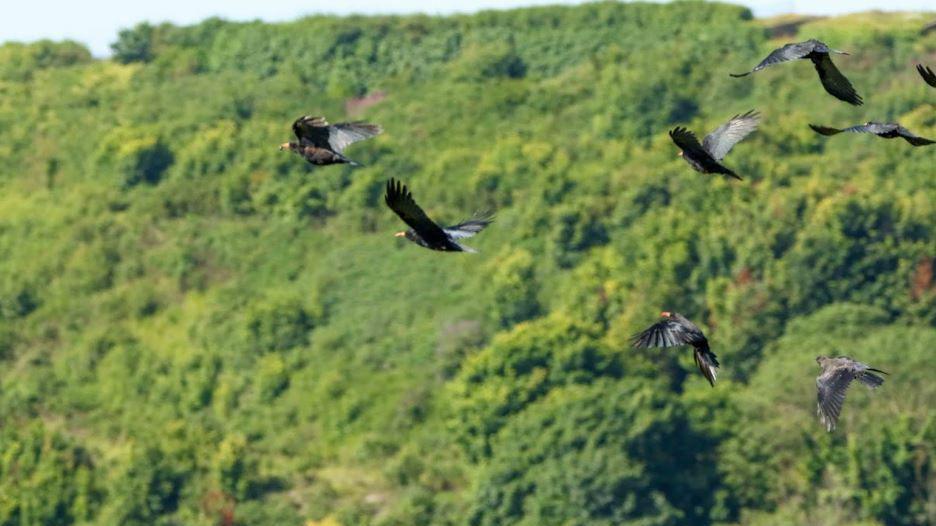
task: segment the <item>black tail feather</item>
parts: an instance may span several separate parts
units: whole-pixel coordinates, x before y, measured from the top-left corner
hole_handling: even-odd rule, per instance
[[[700,371],[713,388],[717,377],[717,371],[719,364],[716,355],[707,348],[694,348],[694,360]]]
[[[884,379],[877,375],[872,373],[871,371],[879,372],[885,374],[883,371],[879,371],[874,369],[869,369],[858,378],[859,381],[870,388],[874,389],[880,386],[884,383]]]

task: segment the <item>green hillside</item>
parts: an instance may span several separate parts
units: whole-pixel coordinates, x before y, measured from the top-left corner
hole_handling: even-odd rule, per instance
[[[190,27],[139,25],[120,34],[113,59],[99,60],[71,41],[0,45],[0,525],[195,525],[416,526],[922,525],[936,523],[936,150],[864,135],[818,136],[807,123],[843,127],[871,120],[897,120],[922,136],[936,137],[936,93],[915,74],[914,63],[936,64],[936,34],[918,31],[934,14],[867,14],[808,22],[794,35],[771,40],[770,24],[735,6],[682,1],[667,5],[603,3],[443,17],[313,17],[286,24],[206,22]],[[391,176],[406,182],[430,215],[446,223],[481,209],[497,210],[497,222],[471,242],[480,255],[428,251],[391,235],[403,225],[383,204],[382,189]],[[365,166],[315,168],[276,147],[290,138],[290,123],[302,113],[381,123],[386,132],[347,151]],[[763,114],[762,126],[725,160],[745,181],[700,175],[678,158],[666,130],[683,124],[700,134],[753,107]],[[828,434],[815,416],[816,355],[849,355],[891,373],[881,390],[852,386],[837,430]],[[628,339],[656,319],[660,310],[678,310],[704,328],[723,366],[714,389],[697,373],[689,350],[631,350]],[[825,94],[809,62],[789,64],[734,80],[781,43],[809,38],[853,53],[834,59],[867,102],[856,109]]]

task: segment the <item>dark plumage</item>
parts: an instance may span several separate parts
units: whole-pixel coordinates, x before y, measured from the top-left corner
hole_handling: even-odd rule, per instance
[[[882,123],[868,122],[861,125],[858,125],[843,129],[832,128],[810,124],[810,128],[816,132],[823,135],[830,136],[845,132],[870,133],[886,139],[902,138],[914,146],[922,146],[936,143],[936,141],[917,136],[897,123]]]
[[[742,77],[761,70],[773,65],[794,60],[805,59],[811,60],[826,91],[830,94],[839,99],[854,105],[862,105],[863,101],[847,78],[839,71],[831,60],[830,53],[849,55],[847,52],[831,49],[823,42],[813,39],[804,42],[787,44],[780,48],[773,51],[751,71],[739,74],[729,74],[734,77]]]
[[[677,127],[669,132],[670,137],[680,149],[679,155],[697,171],[704,173],[720,173],[740,180],[743,179],[733,171],[721,164],[722,160],[733,147],[751,133],[756,130],[759,122],[759,115],[752,109],[745,114],[733,116],[730,120],[707,135],[700,144],[694,133],[683,127]]]
[[[289,150],[299,155],[314,165],[326,165],[348,163],[354,165],[359,165],[343,155],[344,149],[353,143],[376,136],[382,132],[381,126],[361,122],[341,123],[331,125],[322,117],[303,116],[294,121],[292,128],[299,142],[289,142],[281,145],[279,150]]]
[[[873,389],[878,387],[884,383],[884,379],[872,373],[889,374],[845,356],[832,358],[820,356],[815,359],[822,369],[816,381],[818,393],[817,412],[821,422],[830,433],[835,427],[844,402],[847,389],[853,380],[857,380]]]
[[[706,337],[697,326],[679,313],[665,311],[660,314],[664,319],[656,323],[632,338],[632,345],[636,348],[669,347],[691,345],[694,349],[694,360],[703,375],[714,388],[719,364],[716,356],[710,349]]]
[[[917,70],[926,83],[933,87],[936,87],[936,74],[929,68],[918,64],[916,67]]]
[[[388,207],[396,213],[411,229],[394,234],[399,237],[404,237],[421,246],[434,250],[460,252],[477,252],[473,248],[460,244],[458,240],[473,236],[493,222],[493,217],[487,214],[477,214],[470,219],[458,224],[443,228],[432,221],[416,203],[407,187],[398,181],[391,178],[388,182],[386,188],[385,201]]]

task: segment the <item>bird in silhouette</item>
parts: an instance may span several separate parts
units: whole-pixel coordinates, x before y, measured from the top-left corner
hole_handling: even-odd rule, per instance
[[[854,105],[862,105],[863,101],[847,78],[838,70],[832,61],[830,55],[832,53],[847,55],[850,53],[832,49],[823,42],[813,39],[804,42],[787,44],[773,51],[762,61],[749,72],[738,74],[729,74],[733,77],[743,77],[773,65],[794,60],[805,59],[811,60],[819,76],[821,82],[827,92],[837,98]]]
[[[884,383],[884,379],[873,373],[889,374],[845,356],[839,357],[832,357],[818,356],[816,360],[822,370],[816,380],[818,393],[817,412],[821,422],[830,433],[834,429],[845,399],[846,391],[853,380],[857,380],[872,389],[876,388]]]
[[[679,155],[694,169],[702,173],[720,173],[741,180],[735,172],[721,164],[722,160],[733,147],[751,133],[756,130],[759,123],[759,114],[753,110],[746,113],[732,117],[729,121],[717,128],[704,138],[701,145],[694,133],[683,127],[678,127],[670,131],[669,135],[673,141],[680,149]]]
[[[923,146],[936,143],[936,141],[917,136],[897,123],[882,123],[869,122],[843,129],[834,128],[809,124],[810,128],[821,135],[830,136],[845,132],[870,133],[886,139],[902,138],[914,146]]]
[[[916,67],[917,70],[926,83],[933,87],[936,87],[936,74],[929,68],[919,64]]]
[[[689,345],[694,348],[694,360],[702,374],[714,388],[719,363],[715,354],[710,350],[708,342],[702,331],[692,322],[680,314],[675,312],[664,311],[659,314],[663,319],[632,338],[632,344],[634,348],[671,347]]]
[[[356,167],[360,164],[345,157],[343,153],[344,149],[356,142],[376,136],[382,132],[382,128],[377,125],[360,122],[340,123],[331,125],[322,117],[303,116],[294,121],[292,128],[298,140],[285,143],[279,146],[281,151],[287,150],[299,155],[312,164],[320,166],[336,164],[350,164]]]
[[[451,252],[478,252],[474,249],[461,244],[460,240],[473,236],[493,222],[493,217],[488,214],[476,214],[471,218],[461,223],[447,227],[441,227],[430,219],[414,200],[411,193],[405,185],[391,178],[386,185],[385,201],[388,207],[396,213],[410,228],[394,235],[398,237],[403,237],[423,247],[435,250]]]

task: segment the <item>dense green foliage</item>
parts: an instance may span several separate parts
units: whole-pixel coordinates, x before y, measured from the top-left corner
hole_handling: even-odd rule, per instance
[[[747,69],[783,40],[771,40],[764,24],[737,6],[683,2],[665,5],[602,3],[445,17],[310,18],[287,24],[207,22],[191,27],[140,25],[119,34],[112,60],[95,60],[74,42],[0,45],[0,525],[417,525],[933,524],[936,520],[936,358],[936,150],[865,136],[819,137],[806,126],[895,119],[924,136],[936,135],[936,95],[912,70],[913,61],[936,63],[936,34],[919,36],[923,15],[862,15],[809,22],[791,39],[820,38],[854,55],[835,59],[867,101],[857,109],[825,95],[808,63],[789,64],[739,81],[726,73]],[[477,255],[433,253],[391,236],[401,223],[382,203],[383,184],[391,176],[404,180],[432,216],[451,222],[484,207],[498,211],[496,223],[473,241]],[[316,169],[277,149],[300,114],[366,119],[384,125],[386,133],[349,151],[365,167]],[[728,156],[744,182],[701,176],[679,159],[665,131],[679,122],[701,133],[752,107],[763,112],[763,127]],[[852,387],[838,430],[827,434],[815,418],[814,356],[848,354],[892,373],[880,390]],[[627,340],[663,310],[678,310],[703,325],[724,367],[714,390],[697,374],[688,350],[631,350]]]

